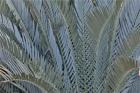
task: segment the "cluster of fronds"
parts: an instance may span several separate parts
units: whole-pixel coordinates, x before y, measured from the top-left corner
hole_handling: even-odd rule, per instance
[[[140,0],[0,0],[0,93],[140,93],[140,81],[138,75],[138,71],[140,51]]]

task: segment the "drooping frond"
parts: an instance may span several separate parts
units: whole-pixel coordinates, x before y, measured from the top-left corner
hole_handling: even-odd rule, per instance
[[[120,87],[122,84],[123,83],[121,82],[125,83],[124,80],[125,82],[125,78],[127,78],[128,74],[132,72],[132,71],[137,69],[138,65],[137,66],[137,61],[134,60],[130,58],[123,56],[122,56],[118,58],[117,57],[116,61],[111,64],[108,68],[106,77],[105,81],[101,84],[100,89],[99,88],[98,93],[120,93],[119,91],[120,89]]]

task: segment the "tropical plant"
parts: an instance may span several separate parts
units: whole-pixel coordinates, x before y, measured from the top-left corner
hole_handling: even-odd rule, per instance
[[[140,78],[138,72],[139,72],[140,48],[140,0],[0,0],[0,93],[140,93]]]

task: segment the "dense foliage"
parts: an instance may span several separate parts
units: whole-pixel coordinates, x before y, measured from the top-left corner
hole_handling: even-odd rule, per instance
[[[0,93],[140,93],[140,77],[138,76],[140,55],[140,0],[0,0]]]

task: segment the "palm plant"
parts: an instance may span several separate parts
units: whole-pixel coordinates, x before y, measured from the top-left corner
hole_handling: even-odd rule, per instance
[[[140,37],[140,0],[0,0],[0,93],[139,93],[140,79],[138,74],[139,68],[139,63],[140,49],[139,45]]]

